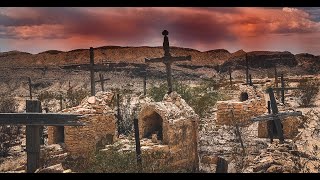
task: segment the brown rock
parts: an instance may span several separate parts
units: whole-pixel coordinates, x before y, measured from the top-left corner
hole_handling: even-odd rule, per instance
[[[58,164],[48,167],[41,169],[36,170],[35,174],[36,173],[63,173],[64,170],[61,163],[59,164]]]
[[[88,103],[93,104],[96,102],[96,97],[94,96],[92,96],[88,98]]]

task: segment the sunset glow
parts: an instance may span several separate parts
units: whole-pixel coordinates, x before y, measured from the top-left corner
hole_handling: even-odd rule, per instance
[[[225,49],[232,52],[242,49],[246,51],[264,50],[279,51],[289,51],[293,53],[308,53],[319,55],[320,43],[320,8],[261,8],[246,7],[236,8],[189,8],[171,7],[163,8],[159,7],[129,8],[122,7],[114,8],[109,7],[87,8],[24,8],[0,8],[0,44],[1,52],[15,50],[36,53],[52,49],[66,51],[74,49],[112,45],[123,46],[161,46],[163,38],[161,34],[163,29],[167,29],[169,33],[170,45],[191,48],[203,51],[214,49]]]

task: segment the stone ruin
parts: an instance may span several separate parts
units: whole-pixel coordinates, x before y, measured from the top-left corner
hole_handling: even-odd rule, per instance
[[[94,96],[88,97],[83,100],[80,105],[62,110],[63,113],[70,113],[86,115],[79,121],[85,122],[85,126],[72,126],[58,127],[48,126],[48,144],[62,144],[65,151],[69,153],[73,157],[86,157],[101,147],[103,147],[107,144],[111,144],[115,141],[117,133],[116,120],[112,106],[112,101],[114,94],[110,92],[99,92]]]
[[[291,139],[295,137],[298,133],[298,129],[300,124],[301,118],[296,116],[292,116],[290,117],[284,118],[281,122],[282,125],[284,138],[289,139]],[[263,121],[265,122],[259,122],[258,129],[258,137],[261,138],[269,138],[268,134],[267,121]],[[279,112],[285,112],[283,111],[289,112],[293,108],[288,105],[284,106],[279,106],[279,103],[278,106]],[[273,133],[275,138],[276,136],[277,138],[277,132],[275,127]]]
[[[198,129],[199,117],[189,105],[182,99],[180,95],[175,92],[168,94],[166,94],[161,102],[155,102],[147,103],[142,107],[138,117],[139,127],[139,133],[142,143],[141,149],[144,151],[165,151],[167,154],[162,161],[176,169],[198,169],[198,157],[197,146],[199,137],[198,134]]]
[[[263,114],[267,111],[265,97],[264,93],[258,90],[251,86],[240,86],[240,94],[238,95],[239,99],[238,100],[222,101],[218,101],[217,104],[217,122],[215,122],[219,125],[233,125],[236,123],[240,124],[243,123],[245,124],[250,118],[262,115]]]

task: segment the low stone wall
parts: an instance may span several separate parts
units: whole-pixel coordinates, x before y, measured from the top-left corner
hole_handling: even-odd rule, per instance
[[[258,116],[265,113],[267,109],[266,107],[266,103],[263,92],[261,92],[257,90],[250,86],[240,86],[240,89],[239,100],[223,101],[218,101],[217,104],[217,124],[220,125],[231,125],[235,123],[244,123],[250,119],[250,118]],[[247,100],[242,101],[242,103],[240,100],[242,95],[246,96]]]

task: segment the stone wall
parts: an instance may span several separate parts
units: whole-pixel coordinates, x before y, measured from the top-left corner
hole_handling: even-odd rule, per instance
[[[222,125],[231,125],[237,122],[238,123],[244,123],[253,117],[258,116],[265,113],[267,109],[266,107],[266,103],[263,92],[259,91],[251,86],[240,86],[239,100],[222,101],[218,101],[217,104],[217,124]],[[241,101],[239,101],[243,98],[247,99],[248,100]]]
[[[163,154],[162,159],[157,159],[155,161],[164,162],[177,170],[180,169],[194,169],[198,168],[198,157],[197,146],[199,138],[198,133],[198,128],[199,118],[194,111],[176,92],[173,92],[169,95],[165,95],[162,102],[153,102],[144,104],[141,109],[138,119],[139,123],[139,133],[142,143],[142,150],[147,153],[160,152]],[[144,141],[148,141],[150,138],[152,142],[159,145],[150,145],[144,146]]]
[[[284,119],[281,122],[283,126],[283,128],[284,138],[289,139],[294,138],[298,133],[298,125],[299,127],[298,118],[296,117],[288,117]],[[261,138],[268,138],[267,122],[259,122],[258,129],[258,137]]]
[[[77,157],[81,156],[85,157],[89,154],[95,151],[99,146],[104,147],[104,145],[111,143],[115,141],[117,129],[116,124],[116,119],[114,115],[114,111],[110,108],[112,101],[113,93],[109,92],[99,92],[94,96],[85,98],[79,106],[65,109],[61,112],[67,113],[80,114],[85,115],[80,121],[85,123],[85,126],[66,126],[64,130],[64,138],[65,150],[72,156]],[[48,127],[48,143],[51,144],[57,143],[56,141],[57,127]]]

